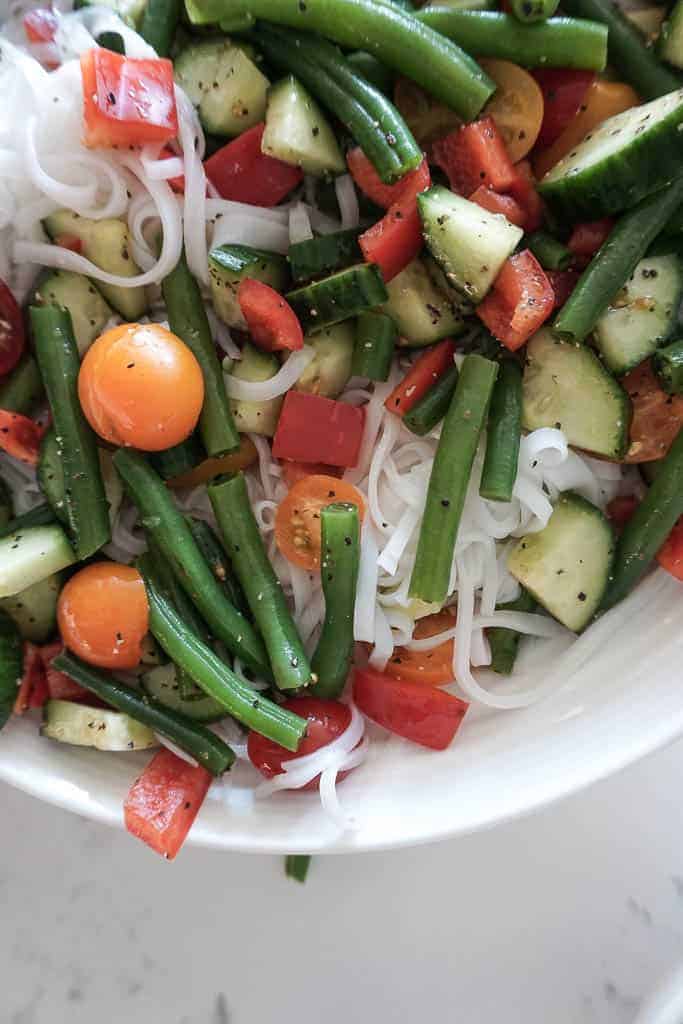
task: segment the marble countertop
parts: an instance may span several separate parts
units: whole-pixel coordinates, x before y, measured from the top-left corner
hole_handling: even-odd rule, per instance
[[[425,1017],[466,1024],[630,1024],[640,1001],[661,973],[683,958],[683,828],[680,793],[683,770],[683,741],[617,776],[530,818],[488,832],[410,851],[316,859],[305,887],[284,879],[281,860],[186,849],[174,864],[167,864],[123,834],[85,821],[0,785],[3,826],[0,847],[0,1023],[8,1024],[233,1024],[386,1022],[408,1024]]]

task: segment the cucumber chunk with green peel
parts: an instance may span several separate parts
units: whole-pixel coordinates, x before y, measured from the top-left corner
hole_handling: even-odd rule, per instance
[[[389,299],[381,308],[394,322],[399,333],[398,346],[426,346],[447,336],[461,334],[464,328],[464,321],[456,303],[435,284],[423,260],[417,257],[386,285]]]
[[[113,311],[95,285],[85,276],[68,271],[55,270],[46,276],[35,291],[33,304],[62,306],[68,310],[71,316],[74,335],[81,358],[113,315]]]
[[[304,370],[295,385],[295,389],[330,398],[336,398],[343,390],[351,375],[351,368],[355,338],[354,327],[348,321],[308,334],[305,338],[305,344],[313,348],[315,356]]]
[[[312,331],[346,320],[368,309],[374,308],[386,302],[388,293],[379,268],[374,264],[361,263],[347,268],[332,275],[289,292],[286,297],[305,330]]]
[[[618,382],[605,368],[591,349],[558,340],[549,329],[542,329],[528,342],[523,380],[523,427],[530,431],[542,427],[556,428],[562,431],[570,445],[610,459],[622,459],[628,447],[631,412],[630,399]]]
[[[0,598],[11,597],[75,562],[75,555],[62,528],[56,524],[28,528],[6,536],[0,539]]]
[[[587,626],[598,609],[607,585],[614,557],[615,541],[612,526],[600,510],[577,494],[568,491],[560,497],[545,528],[538,532],[524,536],[515,546],[508,559],[508,570],[545,609],[571,631],[580,632]]]
[[[171,662],[158,666],[145,673],[141,678],[142,689],[148,696],[167,708],[181,713],[191,720],[207,723],[218,721],[226,717],[226,709],[189,680],[190,689],[186,695],[181,694],[175,665]]]
[[[362,255],[358,242],[359,229],[349,229],[312,238],[290,245],[287,257],[293,281],[302,282],[326,275],[360,260]]]
[[[0,608],[14,620],[23,639],[39,644],[45,643],[56,629],[56,617],[57,601],[61,588],[61,575],[56,573],[36,583],[17,594],[0,600]]]
[[[62,235],[74,237],[81,241],[83,255],[102,270],[125,277],[133,277],[141,273],[131,254],[131,240],[127,224],[122,220],[111,218],[97,221],[82,217],[70,210],[59,210],[45,218],[44,224],[46,231],[53,240]],[[144,286],[126,287],[98,282],[98,289],[115,310],[126,320],[135,321],[147,310],[147,300]]]
[[[254,433],[268,437],[274,436],[283,401],[283,395],[272,399],[261,401],[230,398],[230,407],[237,430],[241,433]],[[242,350],[242,359],[231,364],[230,374],[238,379],[257,383],[266,381],[275,376],[281,366],[275,354],[265,352],[248,343]]]
[[[683,268],[677,255],[647,257],[640,262],[629,280],[597,322],[594,331],[595,344],[608,368],[617,375],[623,375],[651,356],[669,336],[677,323],[678,310],[683,292]]]
[[[433,186],[418,196],[418,208],[422,222],[425,241],[431,253],[443,270],[449,284],[474,303],[480,302],[489,290],[507,258],[512,254],[523,235],[523,230],[512,224],[502,215],[492,213],[441,186]]]
[[[301,168],[304,172],[316,176],[345,174],[346,164],[337,139],[327,119],[315,100],[294,76],[289,75],[271,87],[268,93],[265,128],[261,145],[263,153]]]
[[[679,175],[683,156],[683,89],[679,89],[643,105],[635,107],[608,119],[591,132],[546,174],[538,186],[539,192],[549,201],[557,215],[572,222],[578,219],[590,219],[619,212],[636,205],[640,200],[662,188]]]
[[[679,69],[683,69],[683,2],[676,0],[667,18],[662,27],[658,45],[659,56],[670,64]],[[661,12],[663,8],[648,8],[644,13],[650,12],[652,14]]]
[[[60,742],[72,745],[90,747],[103,751],[119,752],[149,749],[160,745],[154,732],[125,713],[92,707],[68,701],[52,699],[44,705],[41,735]]]
[[[217,316],[230,327],[240,330],[247,331],[247,325],[240,308],[237,298],[237,292],[242,279],[252,278],[263,282],[281,293],[287,285],[288,275],[286,260],[280,255],[242,245],[222,245],[211,250],[209,254],[209,277],[213,304]]]
[[[207,131],[215,135],[234,136],[239,134],[263,120],[266,109],[266,97],[270,82],[246,52],[225,36],[192,43],[183,49],[174,62],[174,77],[198,109],[200,120]]]

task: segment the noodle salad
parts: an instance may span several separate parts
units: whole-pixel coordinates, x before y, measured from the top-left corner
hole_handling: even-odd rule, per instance
[[[384,732],[438,751],[456,741],[471,704],[502,710],[526,707],[558,688],[563,665],[531,690],[515,679],[515,659],[552,641],[567,643],[628,594],[654,561],[683,579],[683,343],[679,320],[683,218],[683,17],[676,4],[656,49],[645,43],[661,30],[603,0],[569,0],[555,19],[556,0],[512,1],[510,11],[366,0],[185,0],[114,0],[106,6],[59,2],[48,8],[13,4],[0,39],[0,728],[39,708],[46,739],[105,751],[156,750],[124,802],[127,829],[170,859],[178,852],[207,794],[232,803],[222,778],[237,759],[251,772],[256,800],[284,789],[314,789],[339,830],[354,828],[336,788]],[[287,870],[302,880],[308,861],[294,857]],[[608,53],[622,80],[602,78]]]

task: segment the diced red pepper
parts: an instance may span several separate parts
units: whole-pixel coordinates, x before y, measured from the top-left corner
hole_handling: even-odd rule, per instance
[[[523,228],[526,219],[526,214],[517,201],[511,196],[499,193],[483,185],[477,188],[469,197],[470,201],[495,214],[502,214],[513,224]]]
[[[445,339],[427,349],[419,356],[406,375],[386,399],[384,404],[389,411],[401,416],[410,411],[452,364],[456,348],[455,343],[449,339]]]
[[[541,227],[543,220],[543,203],[537,190],[534,177],[529,160],[524,160],[514,165],[515,175],[514,180],[507,190],[520,206],[526,215],[522,226],[527,233],[537,230]]]
[[[217,151],[205,161],[204,165],[207,176],[222,198],[263,207],[272,207],[286,197],[303,179],[303,173],[300,169],[261,152],[261,141],[265,127],[265,123],[259,123],[239,136]]]
[[[371,162],[358,146],[347,153],[347,165],[355,183],[364,194],[375,203],[387,210],[407,192],[417,195],[421,191],[428,187],[430,183],[430,177],[427,161],[423,160],[418,168],[410,172],[394,184],[385,184],[380,178]]]
[[[369,669],[361,670],[357,669],[354,674],[353,689],[354,701],[363,714],[391,732],[419,744],[435,750],[442,750],[448,747],[459,728],[469,705],[458,698],[434,687],[394,678]]]
[[[0,409],[0,448],[10,455],[31,465],[36,465],[38,461],[41,441],[45,429],[24,415],[11,411]]]
[[[55,37],[58,25],[58,16],[49,8],[35,8],[24,15],[22,23],[27,40],[31,43],[44,43],[51,42]]]
[[[423,247],[422,225],[417,206],[417,195],[429,187],[431,179],[427,163],[424,159],[419,168],[391,188],[401,188],[398,198],[392,203],[384,217],[359,236],[359,244],[366,261],[378,265],[386,282],[390,281],[415,258]]]
[[[463,126],[433,144],[432,153],[434,161],[448,176],[453,191],[468,197],[482,184],[502,193],[510,191],[516,177],[515,170],[492,117],[485,117],[480,120]]]
[[[124,803],[124,819],[127,830],[169,860],[175,859],[202,805],[211,783],[211,775],[204,767],[192,765],[165,749],[158,752],[131,788]]]
[[[13,369],[18,362],[25,348],[25,336],[24,323],[21,310],[12,292],[2,279],[0,279],[0,376],[7,374]]]
[[[544,117],[536,143],[539,148],[549,147],[560,135],[577,114],[590,86],[596,77],[594,72],[582,70],[549,68],[534,70],[533,75],[542,90],[544,101]]]
[[[246,322],[252,340],[256,346],[268,352],[279,351],[293,351],[303,348],[303,332],[298,318],[285,299],[275,290],[259,280],[246,278],[239,285],[237,296],[239,305]]]
[[[553,290],[554,296],[554,302],[553,311],[562,307],[571,295],[578,281],[579,276],[576,271],[569,269],[570,270],[558,271],[545,270],[545,274],[549,281]]]
[[[621,530],[631,518],[639,504],[638,499],[633,495],[616,496],[607,506],[607,515],[617,530]]]
[[[679,580],[683,581],[683,517],[677,523],[657,555],[657,559],[660,565],[668,572]]]
[[[365,413],[363,409],[346,403],[303,392],[291,390],[286,394],[272,446],[273,457],[307,463],[321,463],[348,468],[357,464],[363,433]]]
[[[576,264],[580,266],[586,266],[608,238],[614,223],[611,218],[604,218],[600,220],[576,224],[566,245],[574,255]]]
[[[39,649],[45,673],[47,688],[50,699],[68,700],[75,701],[86,700],[90,703],[95,701],[94,695],[82,687],[69,676],[53,667],[52,660],[65,649],[61,639],[50,644],[42,645]]]
[[[534,334],[550,315],[554,306],[554,292],[541,266],[528,249],[506,260],[491,290],[475,311],[494,336],[511,351],[518,349]]]
[[[20,715],[32,708],[41,707],[48,698],[48,690],[42,658],[39,648],[31,642],[25,642],[23,653],[23,672],[14,706],[14,713]]]

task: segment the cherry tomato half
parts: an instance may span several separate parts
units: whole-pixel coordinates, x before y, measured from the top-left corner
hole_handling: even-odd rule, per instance
[[[482,113],[491,117],[502,137],[511,160],[515,163],[525,157],[533,147],[540,131],[544,113],[543,95],[535,79],[524,69],[509,61],[488,59],[479,61],[481,66],[498,87]]]
[[[24,415],[11,411],[0,409],[0,448],[10,455],[31,465],[36,465],[39,458],[40,444],[44,431],[42,427]]]
[[[444,685],[453,682],[453,672],[454,640],[450,639],[427,651],[416,651],[406,647],[396,647],[385,668],[385,674],[396,679],[434,686]],[[454,610],[448,608],[417,621],[413,634],[413,639],[418,640],[428,638],[439,634],[454,627],[456,622]]]
[[[308,571],[316,571],[320,565],[321,543],[321,530],[320,513],[325,506],[337,502],[348,502],[358,506],[361,522],[364,514],[364,502],[361,494],[353,485],[331,476],[321,475],[310,475],[295,483],[278,507],[275,520],[275,535],[278,548],[288,561]]]
[[[247,468],[257,461],[258,455],[256,448],[252,440],[247,435],[240,435],[240,446],[237,451],[222,456],[207,458],[201,462],[191,470],[179,476],[167,480],[167,485],[173,489],[182,488],[192,488],[207,482],[222,474],[234,473]]]
[[[631,443],[626,455],[625,462],[635,463],[659,459],[666,454],[683,424],[683,396],[672,396],[663,391],[651,367],[650,362],[646,361],[623,378],[622,385],[631,398],[633,413],[630,429]]]
[[[9,287],[0,278],[0,376],[9,373],[18,362],[25,347],[25,334],[21,311]]]

